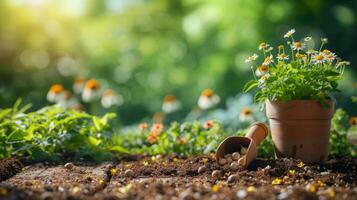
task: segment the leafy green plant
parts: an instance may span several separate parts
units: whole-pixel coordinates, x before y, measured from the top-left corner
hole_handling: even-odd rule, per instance
[[[213,152],[220,142],[228,135],[221,124],[216,121],[207,121],[204,126],[199,122],[186,122],[181,124],[174,122],[165,130],[160,131],[156,136],[153,128],[150,129],[146,128],[142,129],[136,128],[130,128],[123,131],[120,135],[119,144],[137,154],[144,154],[149,155],[164,154],[177,153],[181,155],[187,155],[207,153]],[[153,127],[157,125],[158,124],[154,124]]]
[[[19,109],[20,101],[17,101],[12,108],[4,109],[0,111],[0,158],[13,155],[20,156],[25,156],[32,160],[38,161],[47,160],[58,160],[64,155],[74,156],[74,158],[87,157],[97,161],[108,159],[121,154],[122,153],[130,153],[123,148],[114,144],[111,139],[115,133],[110,129],[109,120],[116,116],[113,114],[107,114],[101,118],[73,110],[69,110],[59,107],[45,107],[35,112],[25,113],[29,106]]]
[[[264,60],[261,64],[252,66],[255,79],[248,82],[245,86],[243,90],[247,92],[257,87],[257,91],[254,98],[263,106],[266,100],[275,101],[282,101],[310,99],[317,100],[326,106],[326,100],[332,98],[332,93],[337,91],[338,82],[342,77],[345,66],[350,64],[346,61],[341,61],[332,51],[323,48],[327,41],[325,38],[321,39],[320,49],[316,50],[312,47],[314,43],[311,37],[306,37],[299,41],[295,41],[293,35],[296,31],[293,29],[283,36],[289,39],[287,43],[291,52],[289,56],[284,45],[278,45],[278,53],[275,60],[272,52],[273,48],[268,43],[260,43],[259,48],[262,52]],[[257,59],[259,55],[255,54],[246,59],[246,62],[251,62]]]
[[[344,110],[340,109],[337,109],[332,119],[331,124],[330,142],[329,151],[330,155],[339,156],[353,156],[353,157],[357,156],[357,146],[354,145],[349,142],[347,138],[347,132],[348,130],[346,126],[347,122],[347,114]]]

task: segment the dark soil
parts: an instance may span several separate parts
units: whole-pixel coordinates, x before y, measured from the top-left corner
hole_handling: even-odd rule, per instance
[[[22,170],[23,166],[21,162],[16,158],[4,158],[6,159],[0,160],[0,182],[7,179],[11,177]]]
[[[92,165],[76,163],[71,167],[60,165],[50,165],[36,164],[28,166],[14,176],[0,183],[0,199],[188,199],[238,199],[242,198],[249,199],[357,199],[357,159],[348,158],[332,159],[323,165],[316,165],[304,164],[297,160],[287,159],[272,160],[268,159],[256,159],[247,170],[241,169],[235,172],[230,170],[228,166],[218,166],[212,155],[185,158],[169,157],[142,157],[132,161],[123,161],[118,164],[110,163],[104,163],[100,165]],[[213,170],[221,170],[223,176],[213,178],[211,175]],[[199,175],[198,171],[199,166],[205,166],[207,170]],[[233,174],[238,178],[230,182],[226,179]]]

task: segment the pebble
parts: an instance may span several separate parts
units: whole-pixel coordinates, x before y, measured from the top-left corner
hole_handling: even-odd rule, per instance
[[[237,152],[235,152],[232,154],[232,158],[234,161],[238,161],[240,157],[240,154]]]
[[[287,199],[289,195],[288,192],[281,192],[277,197],[277,199],[281,200],[286,199]]]
[[[233,161],[231,157],[228,157],[227,159],[226,157],[227,163],[231,163]]]
[[[229,183],[232,183],[237,181],[237,175],[230,175],[227,180]]]
[[[228,161],[224,158],[219,158],[219,164],[221,165],[225,165],[227,162]]]
[[[244,166],[245,164],[245,157],[241,157],[238,161],[238,163],[240,166]]]
[[[220,178],[221,176],[222,175],[220,170],[214,170],[212,173],[212,177],[215,178]]]
[[[330,174],[331,173],[327,171],[325,172],[321,172],[320,175],[322,175],[322,176]]]
[[[236,171],[239,169],[239,165],[238,162],[232,162],[230,166],[231,169],[235,171]]]
[[[132,177],[134,174],[133,170],[129,169],[127,169],[124,173],[125,176],[128,177]]]
[[[69,169],[69,170],[74,168],[74,164],[70,162],[68,163],[67,163],[63,166],[67,169]]]
[[[244,190],[238,190],[236,194],[238,198],[242,199],[246,197],[247,196],[247,192]]]
[[[247,148],[243,147],[242,146],[240,152],[243,156],[244,155],[247,153]]]
[[[58,187],[58,191],[60,192],[64,192],[64,188],[62,187]]]
[[[201,174],[202,174],[207,171],[207,167],[206,166],[202,166],[198,168],[198,173]]]

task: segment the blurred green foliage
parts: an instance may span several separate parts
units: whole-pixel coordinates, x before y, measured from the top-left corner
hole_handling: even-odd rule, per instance
[[[350,98],[356,78],[357,48],[357,24],[356,20],[357,2],[350,0],[337,1],[331,0],[289,0],[283,1],[271,0],[95,0],[27,1],[23,0],[1,0],[0,5],[0,106],[10,106],[19,97],[33,104],[33,110],[46,105],[46,93],[52,84],[59,83],[70,89],[76,76],[100,79],[103,88],[111,88],[123,96],[125,102],[121,107],[110,110],[119,114],[119,119],[125,124],[136,122],[145,117],[151,117],[153,113],[160,110],[163,97],[167,94],[175,94],[183,103],[183,113],[188,113],[195,104],[200,93],[205,88],[213,88],[223,100],[240,92],[243,86],[250,76],[250,66],[244,63],[244,59],[257,48],[256,44],[264,40],[276,46],[277,39],[290,28],[296,28],[298,32],[318,38],[322,36],[329,38],[328,48],[335,50],[337,54],[352,63],[340,88],[343,92],[337,96],[340,105],[350,112],[357,113],[357,108],[350,105]]]
[[[97,161],[107,160],[123,153],[129,153],[129,151],[115,144],[113,139],[115,135],[108,121],[115,117],[115,114],[107,114],[100,118],[85,113],[72,110],[68,110],[58,107],[45,107],[35,112],[25,113],[29,106],[19,107],[21,102],[19,99],[12,108],[0,110],[0,159],[9,156],[23,156],[34,161],[43,161],[45,160],[58,161],[65,157],[71,157],[75,159],[86,158]]]

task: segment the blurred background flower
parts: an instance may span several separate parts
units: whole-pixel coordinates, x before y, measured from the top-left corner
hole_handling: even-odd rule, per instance
[[[351,62],[340,88],[343,92],[337,95],[338,106],[348,110],[352,115],[357,115],[357,107],[351,104],[351,96],[355,89],[352,85],[356,82],[357,44],[357,24],[356,19],[357,4],[351,1],[317,0],[286,1],[268,0],[242,0],[238,1],[224,0],[217,1],[209,0],[76,0],[38,0],[34,1],[22,0],[1,0],[0,8],[0,106],[5,107],[11,106],[18,97],[22,97],[25,102],[32,102],[34,110],[55,101],[59,90],[48,91],[52,84],[61,84],[63,88],[73,92],[65,102],[71,101],[71,107],[77,107],[96,114],[105,112],[108,108],[118,114],[122,124],[133,124],[153,118],[158,122],[163,122],[172,107],[163,107],[162,98],[168,94],[174,94],[180,101],[180,109],[175,112],[175,119],[198,119],[203,121],[217,117],[232,128],[240,127],[239,117],[244,118],[241,112],[246,105],[250,109],[254,120],[260,119],[261,112],[246,100],[252,97],[239,95],[245,82],[251,77],[250,63],[246,63],[245,59],[258,50],[256,44],[265,41],[273,46],[277,46],[283,34],[292,28],[298,30],[294,35],[295,41],[303,41],[302,35],[308,35],[314,38],[328,37],[329,41],[326,47]],[[207,97],[200,97],[204,88],[213,88],[220,100],[208,107],[215,107],[203,112],[207,108]],[[114,95],[104,95],[104,89],[110,89]],[[95,78],[99,87],[94,84],[86,78]],[[309,48],[314,47],[313,40],[307,43]],[[98,104],[94,110],[92,105],[85,104]]]

